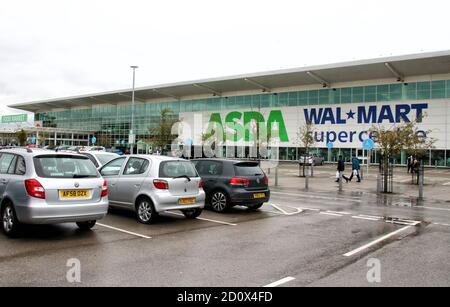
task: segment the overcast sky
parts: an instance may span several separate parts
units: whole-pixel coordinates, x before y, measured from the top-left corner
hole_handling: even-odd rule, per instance
[[[2,114],[18,112],[7,109],[8,104],[132,87],[130,65],[139,65],[136,84],[142,86],[302,66],[432,51],[449,50],[450,4],[448,0],[407,1],[399,0],[358,1],[342,0],[303,1],[225,0],[163,0],[159,1],[71,0],[0,0],[0,110]]]

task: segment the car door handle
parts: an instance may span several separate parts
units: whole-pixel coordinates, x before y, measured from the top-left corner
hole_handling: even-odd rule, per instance
[[[134,185],[136,189],[137,188],[138,188],[142,185],[140,184],[136,184]]]

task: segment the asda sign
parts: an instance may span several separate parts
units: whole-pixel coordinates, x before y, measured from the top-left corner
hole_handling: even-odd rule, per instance
[[[28,115],[26,114],[19,114],[15,115],[9,115],[1,116],[1,123],[23,123],[28,121]]]
[[[226,141],[236,142],[241,141],[249,142],[254,140],[258,132],[261,135],[274,135],[274,129],[281,142],[289,142],[289,136],[287,132],[285,123],[282,112],[281,110],[271,110],[266,118],[262,112],[250,111],[245,112],[233,111],[223,116],[219,113],[211,113],[206,133],[210,133],[214,131],[222,131],[226,136]]]

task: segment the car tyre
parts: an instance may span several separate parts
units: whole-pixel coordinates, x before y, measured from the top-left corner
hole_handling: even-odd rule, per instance
[[[228,196],[224,191],[220,190],[217,190],[212,193],[210,200],[210,205],[213,211],[221,213],[226,211],[229,209],[230,205],[229,197]]]
[[[90,230],[95,226],[96,222],[96,220],[92,220],[94,221],[78,222],[76,222],[76,224],[80,230],[81,230],[85,231]]]
[[[136,213],[138,221],[143,224],[149,224],[153,222],[157,217],[157,213],[151,200],[145,197],[139,199],[136,205]]]
[[[263,203],[256,203],[258,204],[254,204],[248,205],[248,209],[252,210],[256,210],[262,207],[263,205]]]
[[[182,212],[186,218],[190,219],[194,219],[201,215],[202,211],[202,209],[198,208],[193,208],[195,209],[190,209],[182,210]]]
[[[7,236],[12,238],[17,236],[21,226],[21,224],[18,220],[16,214],[13,204],[10,201],[3,206],[1,211],[2,225],[2,229],[5,234]]]

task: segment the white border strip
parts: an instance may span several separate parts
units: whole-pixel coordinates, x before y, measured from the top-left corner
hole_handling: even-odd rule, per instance
[[[288,277],[284,278],[269,284],[262,287],[274,287],[284,284],[293,280],[295,280],[295,278],[293,277]]]
[[[421,222],[414,223],[416,224],[406,226],[402,228],[390,233],[375,240],[369,243],[349,252],[343,255],[343,256],[348,257],[352,256],[358,253],[375,245],[381,242],[409,229],[415,226]]]
[[[144,235],[132,232],[118,228],[111,226],[99,223],[96,223],[96,225],[107,228],[118,231],[124,233],[132,235],[146,239],[151,239],[151,237]]]

